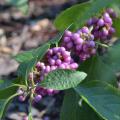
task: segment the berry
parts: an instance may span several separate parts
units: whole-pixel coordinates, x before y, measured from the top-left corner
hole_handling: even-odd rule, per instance
[[[34,100],[37,104],[42,98],[42,96],[40,95],[36,95],[34,99]]]

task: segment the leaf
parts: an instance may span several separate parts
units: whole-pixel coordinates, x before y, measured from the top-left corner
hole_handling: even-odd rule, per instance
[[[119,55],[120,51],[120,43],[117,44],[112,46],[108,48],[108,50],[106,54],[104,54],[104,56],[102,58],[105,63],[111,67],[114,71],[115,72],[116,72],[120,71],[120,53]],[[118,41],[119,41],[119,40],[118,39]]]
[[[59,33],[52,39],[47,43],[54,44],[58,44],[62,37],[64,33],[65,32],[61,32]]]
[[[0,89],[6,88],[7,87],[11,85],[12,83],[12,81],[8,80],[2,80],[2,82],[0,84]]]
[[[22,79],[24,84],[28,85],[27,84],[27,80],[29,72],[34,68],[32,67],[35,67],[36,62],[39,60],[41,60],[49,48],[51,46],[49,44],[45,44],[36,49],[32,51],[32,55],[31,55],[31,51],[29,54],[28,52],[24,54],[27,55],[29,56],[30,53],[30,56],[32,56],[33,54],[33,58],[29,60],[25,61],[26,57],[25,55],[25,58],[23,54],[18,56],[17,59],[20,58],[18,59],[25,62],[22,62],[19,66],[17,71],[18,75],[22,77],[24,79]],[[22,55],[22,60],[21,58]]]
[[[83,63],[81,65],[79,68],[81,70],[87,73],[88,75],[86,79],[84,80],[87,81],[96,80],[96,79],[101,81],[105,81],[113,85],[116,85],[116,77],[114,73],[110,67],[102,62],[99,56],[93,56],[93,57],[87,60]]]
[[[28,85],[27,84],[27,80],[29,72],[30,72],[35,65],[37,61],[37,58],[34,58],[28,61],[26,61],[20,64],[19,68],[18,66],[18,72],[17,70],[18,75],[22,77],[24,79],[22,79],[24,84]]]
[[[64,11],[59,15],[57,17],[54,22],[55,26],[60,30],[62,30],[66,29],[66,28],[77,20],[79,16],[81,16],[85,13],[82,11],[85,11],[88,7],[90,4],[90,2],[85,2],[87,3],[84,3],[76,5],[73,6]]]
[[[29,51],[26,51],[15,56],[14,57],[15,60],[20,63],[27,61],[33,58],[33,50]]]
[[[4,89],[1,89],[0,92],[0,99],[6,99],[12,95],[17,92],[18,86],[15,86],[13,85],[8,87]]]
[[[14,80],[13,79],[11,83],[6,85],[7,82],[9,82],[7,79],[5,83],[3,81],[3,84],[0,84],[2,86],[4,86],[0,88],[0,99],[6,99],[17,92],[18,87],[20,87],[26,90],[27,89],[26,86],[21,84],[21,81],[18,81],[21,79],[18,78]]]
[[[67,27],[68,28],[63,31],[57,34],[56,37],[55,37],[48,42],[48,43],[53,44],[58,44],[62,38],[64,34],[65,30],[66,30],[70,29],[73,24],[72,24]]]
[[[113,25],[116,31],[115,33],[117,37],[120,37],[120,18],[118,18],[113,21]]]
[[[49,49],[50,45],[49,44],[45,44],[41,46],[36,49],[30,50],[31,51],[26,51],[15,56],[14,55],[14,59],[20,63],[27,62],[25,61],[30,61],[32,59],[37,58],[39,60],[43,57],[48,49]]]
[[[45,77],[44,82],[43,80],[40,84],[40,86],[48,88],[51,88],[57,90],[62,90],[71,88],[76,86],[81,82],[84,80],[87,75],[86,73],[77,71],[70,70],[66,70],[61,69],[57,70],[56,70],[52,72],[51,72]]]
[[[0,101],[0,118],[3,120],[3,118],[7,109],[8,106],[14,97],[18,96],[20,94],[16,93],[18,94],[15,94],[9,97],[8,99],[4,100],[5,99],[1,100]]]
[[[72,89],[71,90],[67,90],[65,93],[64,99],[61,111],[61,115],[60,116],[61,120],[102,120],[102,118],[101,118],[94,112],[92,108],[91,108],[83,101],[82,100],[82,104],[80,107],[78,103],[80,99],[79,95]]]
[[[41,60],[47,51],[50,47],[50,44],[47,43],[43,45],[34,50],[33,53],[34,57],[37,57],[38,60]]]
[[[77,87],[75,89],[78,93],[83,98],[87,104],[103,118],[106,120],[120,120],[120,111],[119,113],[120,107],[120,91],[112,86],[110,84],[99,81],[91,81],[81,84]]]
[[[21,78],[19,77],[13,80],[2,80],[2,82],[0,84],[0,90],[3,89],[5,89],[11,86],[13,86],[13,85],[18,87],[19,86],[23,87],[24,88],[26,87],[24,86],[23,85],[21,81]]]
[[[91,0],[93,1],[81,4],[75,5],[62,12],[56,19],[54,23],[56,27],[60,30],[63,30],[72,23],[75,23],[76,25],[76,29],[77,29],[84,25],[87,21],[87,20],[96,15],[100,15],[98,14],[104,10],[102,9],[106,9],[104,8],[115,6],[115,5],[120,7],[120,1],[118,0],[104,0],[104,2],[100,0]]]

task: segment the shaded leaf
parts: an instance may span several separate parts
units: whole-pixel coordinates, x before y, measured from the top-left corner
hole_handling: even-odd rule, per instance
[[[5,113],[8,107],[8,106],[14,97],[18,96],[20,94],[16,93],[18,94],[15,94],[11,96],[7,99],[6,100],[4,99],[0,100],[0,118],[3,120]]]
[[[83,105],[79,106],[79,103],[78,103],[81,98],[80,97],[72,88],[71,90],[67,90],[65,93],[64,99],[61,111],[61,115],[60,116],[61,120],[101,120],[103,119],[99,117],[94,111],[95,110],[91,110],[93,109],[91,108],[83,101],[82,100],[82,104]]]
[[[18,88],[18,86],[15,86],[13,85],[8,87],[4,89],[1,89],[0,92],[0,99],[6,99],[15,93],[16,93],[16,92]]]
[[[109,84],[99,81],[91,81],[81,84],[77,87],[75,89],[79,94],[92,109],[93,107],[93,110],[97,112],[101,117],[107,120],[120,120],[120,111],[119,113],[120,107],[120,91]]]
[[[101,81],[105,81],[113,85],[116,85],[116,77],[114,73],[110,67],[102,62],[99,56],[95,56],[87,60],[82,64],[81,65],[79,69],[87,73],[88,75],[86,79],[84,80],[87,81],[96,80],[96,79]]]
[[[108,48],[108,50],[106,54],[104,54],[104,56],[102,58],[104,62],[108,65],[116,72],[120,71],[120,54],[119,56],[120,50],[120,43],[117,44],[112,46]],[[119,40],[118,39],[118,41],[119,41]]]

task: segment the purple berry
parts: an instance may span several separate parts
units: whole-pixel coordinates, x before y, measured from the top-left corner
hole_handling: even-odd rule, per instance
[[[76,50],[80,50],[79,51],[82,49],[82,45],[76,45]]]
[[[80,37],[81,36],[77,33],[75,33],[72,35],[72,39],[74,39],[74,40]]]
[[[89,31],[88,27],[83,27],[82,30],[82,32],[88,34],[89,32]]]
[[[77,69],[78,68],[78,64],[76,63],[72,63],[70,66],[71,69]]]
[[[70,37],[64,37],[64,42],[66,43],[70,42]]]
[[[66,68],[64,64],[62,64],[58,67],[61,69],[65,69]]]
[[[59,59],[56,60],[56,65],[59,65],[63,62]]]
[[[85,41],[81,38],[77,38],[76,40],[75,38],[75,44],[81,44]]]
[[[95,42],[93,41],[89,41],[89,46],[91,47],[95,47]]]
[[[72,36],[72,32],[67,30],[65,32],[65,36],[70,37]]]
[[[45,73],[49,73],[50,71],[50,66],[46,66],[45,71]]]
[[[87,25],[90,26],[93,24],[93,19],[92,18],[87,21]]]
[[[116,28],[111,27],[109,31],[110,34],[114,34],[116,32],[115,29]]]
[[[73,43],[71,42],[70,42],[66,44],[67,48],[70,49],[73,47]]]
[[[101,27],[104,26],[104,21],[101,17],[101,19],[99,19],[97,25]]]
[[[24,102],[26,98],[25,97],[24,95],[20,95],[18,99],[20,100],[18,101]]]
[[[50,66],[51,65],[55,65],[55,60],[53,59],[49,59]]]
[[[42,96],[40,95],[36,95],[34,99],[34,100],[37,104],[42,98]]]
[[[47,91],[48,95],[52,95],[54,90],[52,89],[47,89]]]

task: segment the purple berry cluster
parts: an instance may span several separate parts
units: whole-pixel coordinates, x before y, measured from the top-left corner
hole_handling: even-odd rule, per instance
[[[84,61],[85,60],[96,53],[94,38],[94,37],[91,33],[90,29],[89,28],[85,26],[86,27],[84,27],[81,29],[74,33],[70,32],[71,31],[66,30],[63,38],[63,42],[62,45],[68,50],[70,50],[75,53],[75,55],[79,56],[80,60]]]
[[[46,52],[45,60],[44,64],[43,62],[38,62],[36,65],[36,67],[38,75],[36,80],[34,81],[37,83],[38,83],[44,80],[44,77],[50,72],[57,69],[67,69],[76,70],[78,68],[78,64],[74,62],[74,61],[71,57],[70,52],[66,51],[67,50],[63,47],[56,47],[49,49],[47,53]],[[57,93],[60,92],[52,89],[48,89],[38,86],[37,86],[35,90],[35,93],[38,95],[36,95],[34,100],[36,101],[34,102],[37,102],[41,100],[42,98],[42,96],[48,95],[52,95]]]
[[[47,76],[49,72],[50,72],[57,69],[67,69],[76,70],[78,67],[78,65],[71,56],[71,54],[74,56],[78,56],[82,62],[83,61],[84,61],[92,56],[96,54],[97,47],[96,44],[98,41],[99,39],[99,42],[108,43],[108,41],[112,36],[114,32],[115,34],[115,30],[113,27],[113,18],[116,18],[116,15],[112,8],[110,8],[106,10],[101,17],[97,18],[97,17],[92,18],[88,20],[87,25],[80,29],[75,32],[72,32],[68,30],[66,30],[64,34],[62,43],[60,47],[55,47],[48,50],[42,61],[38,61],[35,67],[35,70],[30,73],[29,76],[30,89],[33,95],[34,102],[39,102],[42,98],[43,96],[48,95],[53,95],[60,92],[52,89],[48,89],[38,86],[39,83],[44,80],[45,76]],[[24,101],[27,95],[21,88],[18,92],[22,95],[19,96],[20,101]],[[35,87],[33,90],[32,87]]]
[[[112,36],[115,32],[115,30],[112,25],[113,25],[113,20],[111,19],[116,18],[116,15],[114,11],[112,11],[114,10],[110,8],[106,10],[101,17],[97,18],[98,17],[94,17],[88,20],[87,25],[89,27],[93,26],[91,27],[93,27],[92,33],[97,41],[98,40],[99,40],[105,43],[108,42],[108,41]]]
[[[91,57],[91,56],[96,54],[96,48],[97,50],[96,42],[99,41],[103,43],[108,43],[110,39],[113,35],[115,33],[115,29],[113,27],[113,21],[112,19],[117,17],[117,16],[113,9],[109,8],[103,14],[103,15],[98,18],[96,17],[94,17],[88,20],[87,25],[85,26],[81,29],[76,32],[73,33],[73,32],[66,30],[63,39],[62,46],[66,48],[67,50],[72,52],[75,55],[79,56],[79,57],[81,61],[85,61],[87,59]]]

